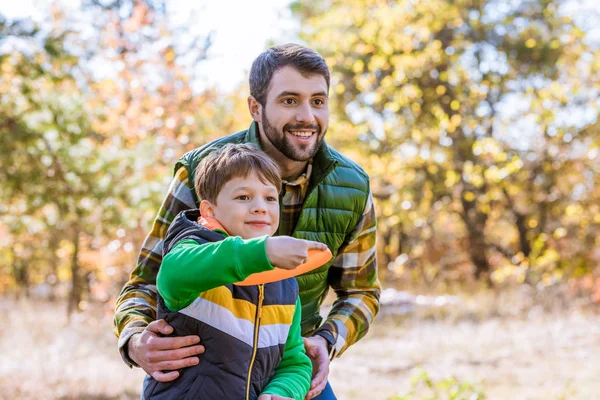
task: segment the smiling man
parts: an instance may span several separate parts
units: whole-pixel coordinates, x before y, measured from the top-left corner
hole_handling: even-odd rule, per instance
[[[228,143],[256,143],[281,167],[284,188],[280,194],[281,214],[278,234],[326,243],[333,254],[332,262],[297,278],[302,306],[302,329],[306,350],[313,363],[313,378],[307,398],[336,399],[328,382],[329,362],[365,335],[379,308],[380,291],[375,253],[376,222],[368,176],[359,166],[330,147],[324,141],[329,119],[328,97],[330,72],[323,58],[311,49],[294,44],[271,47],[256,59],[251,67],[248,105],[253,121],[249,129],[224,137],[185,154],[175,166],[175,176],[152,228],[140,252],[137,265],[119,297],[115,317],[116,332],[119,337],[119,349],[126,363],[141,367],[159,381],[170,381],[180,376],[177,370],[200,363],[204,349],[198,336],[162,337],[172,332],[172,328],[163,320],[154,321],[157,298],[155,282],[162,258],[164,235],[173,219],[180,211],[198,207],[201,200],[196,197],[194,189],[196,165],[211,151]],[[334,290],[337,300],[324,322],[318,310],[330,288]]]

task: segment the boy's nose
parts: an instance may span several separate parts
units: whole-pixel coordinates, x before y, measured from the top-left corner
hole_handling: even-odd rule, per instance
[[[266,213],[266,207],[263,202],[257,201],[252,205],[251,212],[255,214],[262,214]]]

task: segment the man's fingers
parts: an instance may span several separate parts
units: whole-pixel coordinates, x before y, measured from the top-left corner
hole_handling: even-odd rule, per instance
[[[173,360],[177,360],[196,356],[204,353],[205,349],[203,345],[196,345],[194,346],[186,347],[174,350],[169,351],[169,357],[165,357],[165,359]]]
[[[317,371],[311,382],[310,388],[311,390],[316,389],[321,389],[318,391],[322,391],[326,384],[327,380],[328,372],[328,368],[322,364],[320,364],[316,369],[317,369]]]
[[[198,364],[200,361],[198,357],[189,357],[184,359],[176,360],[169,360],[158,362],[156,365],[158,370],[166,372],[178,370],[184,368],[190,367]]]
[[[166,373],[160,371],[156,371],[152,373],[152,377],[157,381],[162,382],[167,382],[172,381],[178,378],[179,376],[179,372],[175,371],[173,371]]]
[[[164,320],[162,319],[151,322],[146,328],[146,330],[159,334],[164,335],[168,335],[172,333],[174,329]]]
[[[191,336],[175,337],[153,337],[149,339],[149,348],[154,351],[167,350],[174,350],[195,345],[200,342],[200,337],[195,335],[189,335]]]
[[[323,384],[318,387],[312,388],[311,389],[308,393],[305,399],[311,399],[315,397],[321,393],[324,389],[326,385],[326,380]]]
[[[175,361],[184,359],[202,354],[206,351],[203,345],[197,345],[196,346],[182,347],[184,348],[158,350],[150,352],[148,356],[148,362],[154,363],[158,363],[164,361]]]

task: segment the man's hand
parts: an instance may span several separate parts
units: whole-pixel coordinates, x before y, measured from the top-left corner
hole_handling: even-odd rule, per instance
[[[279,236],[277,237],[269,237],[266,242],[266,250],[267,256],[271,264],[279,268],[290,270],[295,268],[307,260],[309,250],[327,250],[326,244],[308,240],[298,239],[288,236]]]
[[[167,335],[173,332],[173,328],[161,319],[150,323],[143,332],[133,335],[128,342],[128,354],[131,359],[156,380],[160,382],[167,382],[176,379],[179,375],[178,369],[195,365],[199,363],[199,359],[196,355],[203,354],[205,350],[204,346],[198,344],[201,339],[197,336],[171,337],[162,337],[162,335]]]
[[[307,338],[303,338],[306,352],[312,362],[313,370],[313,378],[311,382],[310,389],[305,399],[311,399],[321,393],[327,384],[329,371],[329,365],[330,363],[328,351],[328,343],[324,338],[316,334],[315,336]]]
[[[259,400],[293,400],[292,398],[284,397],[272,394],[261,394],[258,399]]]

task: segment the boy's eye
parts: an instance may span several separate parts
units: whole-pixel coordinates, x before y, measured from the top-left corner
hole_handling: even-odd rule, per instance
[[[266,198],[267,201],[272,202],[276,202],[279,200],[275,197],[270,196]]]
[[[241,196],[237,196],[236,199],[239,200],[249,200],[249,196],[245,195],[239,195]]]

